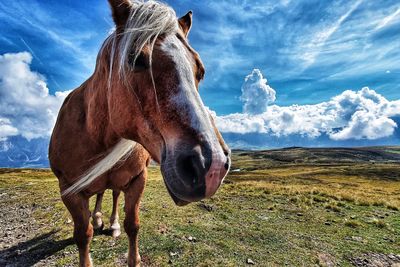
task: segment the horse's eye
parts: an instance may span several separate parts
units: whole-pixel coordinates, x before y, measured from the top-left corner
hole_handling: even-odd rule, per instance
[[[129,64],[132,68],[134,72],[141,72],[147,70],[149,67],[149,60],[148,56],[143,53],[141,53],[136,57],[136,61],[135,59],[135,55],[133,54],[132,53],[129,57]]]
[[[204,71],[198,71],[196,75],[196,79],[199,81],[203,80],[204,79],[205,73]]]

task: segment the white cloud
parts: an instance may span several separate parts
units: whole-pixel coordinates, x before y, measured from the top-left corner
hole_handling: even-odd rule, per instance
[[[276,94],[275,90],[270,87],[267,83],[267,79],[265,79],[259,69],[254,69],[245,79],[245,81],[242,87],[242,94],[240,99],[243,103],[243,112],[250,114],[260,114],[266,111],[269,104],[273,103],[276,99]]]
[[[231,114],[223,116],[218,116],[214,113],[213,115],[221,132],[245,134],[252,133],[265,133],[274,136],[287,136],[295,134],[312,138],[316,138],[325,133],[333,140],[366,139],[373,140],[386,137],[390,137],[395,131],[398,126],[393,117],[400,116],[400,100],[396,101],[389,101],[375,91],[366,87],[358,91],[347,90],[339,95],[334,97],[329,101],[311,105],[303,105],[281,106],[275,105],[267,106],[267,103],[262,103],[258,101],[259,95],[253,93],[253,101],[249,93],[248,98],[244,103],[245,107],[251,101],[251,111],[265,111],[260,113],[254,112],[248,112]],[[249,108],[244,108],[245,111]],[[273,97],[275,101],[275,94]]]
[[[315,34],[311,40],[307,40],[306,50],[301,54],[301,58],[305,61],[306,65],[304,66],[308,66],[313,64],[316,58],[325,44],[329,39],[342,25],[346,20],[359,6],[364,0],[359,0],[352,4],[349,8],[346,13],[340,16],[338,20],[334,21],[332,24],[322,28],[320,31]]]
[[[18,134],[18,129],[17,129],[14,127],[12,125],[9,119],[0,117],[0,141],[2,141],[8,137],[9,136],[14,136]],[[1,152],[1,148],[0,150]]]
[[[395,31],[396,26],[400,20],[399,6],[393,3],[388,2],[360,1],[326,1],[320,7],[315,9],[317,21],[309,23],[305,20],[300,23],[290,24],[286,30],[287,34],[284,39],[285,43],[278,48],[279,53],[286,55],[287,64],[285,70],[277,72],[287,78],[291,78],[302,74],[331,80],[344,79],[356,76],[373,74],[390,69],[394,70],[398,69],[399,56],[397,43],[389,40],[396,37],[392,34],[387,35],[383,30]],[[302,18],[308,18],[308,10],[298,9]],[[304,7],[304,3],[299,5]]]
[[[274,136],[300,135],[312,138],[316,138],[325,133],[333,140],[366,139],[372,140],[392,136],[398,126],[393,117],[400,117],[400,100],[390,101],[375,91],[366,87],[358,91],[347,90],[328,101],[312,105],[277,106],[273,104],[276,98],[276,91],[267,85],[267,81],[259,70],[255,69],[246,79],[242,89],[243,113],[236,113],[218,117],[213,111],[212,113],[221,132],[245,134],[252,133],[264,133]],[[58,111],[64,99],[70,92],[57,92],[53,95],[49,93],[44,76],[29,69],[33,57],[30,53],[25,52],[21,53],[0,55],[0,141],[10,136],[21,135],[28,139],[43,137],[48,137],[54,125]]]
[[[379,22],[375,29],[375,30],[379,30],[383,28],[387,25],[395,21],[396,21],[396,17],[398,18],[400,14],[400,8],[398,8],[395,12],[385,17],[380,21]]]
[[[42,75],[31,70],[30,66],[32,59],[32,55],[26,51],[21,53],[9,54],[0,55],[0,140],[9,136],[20,135],[28,139],[43,137],[49,136],[53,127],[60,107],[68,92],[58,92],[54,95],[49,94],[45,79]]]
[[[400,114],[400,101],[394,101],[390,102],[381,95],[368,88],[364,88],[358,92],[350,91],[346,91],[340,95],[334,98],[331,102],[335,104],[339,118],[343,118],[345,123],[344,128],[340,131],[330,134],[331,138],[335,140],[360,139],[370,139],[372,140],[391,136],[397,127],[396,122],[390,117],[399,116]]]
[[[46,4],[42,4],[35,1],[25,2],[23,5],[15,2],[10,2],[6,4],[0,3],[0,9],[6,14],[11,14],[7,16],[7,21],[12,23],[16,26],[29,31],[37,31],[49,40],[53,41],[56,45],[64,48],[63,52],[69,54],[82,63],[88,71],[93,69],[94,62],[92,61],[93,55],[83,48],[82,44],[96,34],[94,31],[79,28],[79,31],[71,31],[70,29],[60,28],[59,25],[63,25],[65,19],[80,17],[78,21],[87,22],[86,17],[82,14],[73,9],[69,9],[61,18],[57,16],[57,20],[51,10],[52,9],[44,8]],[[22,41],[28,48],[33,54],[33,51],[25,41]],[[68,25],[70,26],[71,21],[67,21]],[[30,11],[35,10],[35,12]]]
[[[378,116],[375,114],[369,113],[364,110],[357,110],[352,116],[347,126],[342,130],[336,133],[331,133],[331,138],[334,140],[362,139],[366,138],[372,140],[390,136],[393,134],[395,129],[397,125],[393,120],[385,116]]]

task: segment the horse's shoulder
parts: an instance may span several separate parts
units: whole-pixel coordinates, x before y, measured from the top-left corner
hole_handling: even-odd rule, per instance
[[[84,102],[84,89],[83,87],[79,87],[75,89],[66,97],[62,106],[62,108],[66,107],[70,107],[72,105],[82,105]]]

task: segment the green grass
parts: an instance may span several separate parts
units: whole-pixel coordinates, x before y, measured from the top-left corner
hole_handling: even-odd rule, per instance
[[[350,259],[363,253],[371,252],[400,254],[400,182],[396,179],[391,179],[390,173],[400,173],[399,164],[338,164],[330,166],[285,164],[276,165],[235,153],[233,169],[241,169],[241,172],[232,172],[219,192],[211,199],[180,208],[174,205],[165,188],[159,171],[154,166],[150,168],[148,181],[141,207],[140,251],[146,266],[245,266],[247,259],[251,259],[259,266],[309,266],[317,264],[324,265],[321,261],[321,254],[341,266],[351,266]],[[10,205],[23,203],[36,206],[34,217],[41,226],[41,234],[55,230],[54,239],[63,240],[71,237],[73,225],[67,222],[69,215],[60,200],[57,181],[48,170],[11,170],[0,174],[0,194],[7,191]],[[126,234],[116,240],[104,235],[96,235],[90,247],[95,266],[123,266],[127,245]],[[55,253],[55,265],[77,264],[76,245],[70,245]],[[111,194],[107,193],[104,200],[104,216],[107,226],[111,208]],[[188,241],[189,236],[194,237],[196,241]],[[124,217],[121,209],[121,223]]]
[[[400,154],[400,150],[387,150],[387,152],[396,154]]]

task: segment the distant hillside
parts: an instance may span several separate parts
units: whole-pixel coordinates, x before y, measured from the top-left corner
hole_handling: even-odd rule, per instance
[[[332,164],[355,163],[393,162],[391,163],[400,162],[400,147],[388,146],[383,146],[381,147],[371,147],[349,148],[307,148],[295,147],[280,149],[258,151],[236,150],[233,153],[238,156],[247,156],[256,160],[261,160],[275,164]]]
[[[231,175],[247,175],[254,178],[260,173],[267,171],[271,173],[272,177],[278,176],[294,168],[298,169],[298,177],[303,177],[305,170],[312,168],[314,171],[313,175],[318,179],[333,172],[350,179],[361,175],[371,179],[397,181],[400,181],[400,174],[399,170],[400,164],[400,147],[389,147],[372,147],[350,148],[304,148],[296,147],[273,150],[257,151],[237,150],[233,151]]]
[[[252,149],[256,150],[274,148],[279,148],[296,146],[311,147],[360,147],[383,146],[396,146],[400,145],[400,129],[391,136],[374,140],[364,139],[357,140],[353,139],[343,140],[332,140],[326,133],[322,133],[319,137],[313,138],[299,134],[295,134],[286,136],[274,136],[267,133],[251,133],[245,134],[227,133],[223,133],[224,140],[227,142],[232,149],[244,149],[242,150]],[[400,124],[400,118],[399,120],[399,126]]]
[[[254,149],[254,151],[244,150],[234,150],[236,154],[258,160],[262,159],[263,165],[273,164],[307,163],[314,164],[328,164],[352,162],[400,162],[400,146],[385,146],[354,148],[305,148],[295,147],[280,149],[266,150],[258,151],[256,147],[250,147],[243,146],[247,149]],[[50,141],[46,138],[34,139],[29,141],[21,136],[10,137],[6,140],[0,141],[0,167],[19,168],[44,168],[49,167],[48,156],[48,142]],[[233,148],[238,147],[233,144],[227,143]]]

